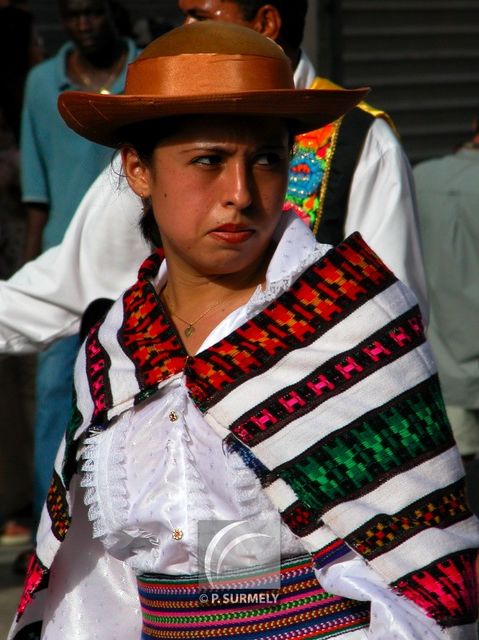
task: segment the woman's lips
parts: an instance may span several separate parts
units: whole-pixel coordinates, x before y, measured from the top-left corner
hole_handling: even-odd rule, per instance
[[[233,224],[226,224],[211,230],[210,235],[219,240],[234,244],[238,244],[246,241],[254,234],[254,230],[241,225]]]

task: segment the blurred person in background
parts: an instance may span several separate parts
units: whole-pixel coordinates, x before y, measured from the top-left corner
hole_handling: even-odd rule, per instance
[[[5,545],[28,543],[31,533],[32,485],[32,440],[34,409],[35,355],[23,355],[19,357],[3,353],[0,357],[0,421],[2,429],[2,445],[0,449],[0,544]],[[8,278],[20,267],[25,227],[24,213],[20,198],[19,179],[19,154],[13,129],[8,126],[0,108],[0,278]]]
[[[402,281],[409,285],[416,295],[426,321],[428,313],[427,296],[413,193],[413,183],[409,163],[400,145],[394,125],[388,114],[364,102],[333,124],[298,137],[290,167],[290,181],[287,193],[285,210],[293,210],[310,225],[318,240],[335,245],[355,230],[359,232]],[[284,0],[179,0],[179,6],[188,22],[210,20],[231,22],[252,28],[279,43],[290,59],[293,68],[296,88],[332,89],[338,87],[326,78],[317,76],[316,71],[301,45],[308,6],[307,0],[292,1]]]
[[[454,153],[418,164],[414,170],[421,232],[423,240],[424,258],[431,305],[431,314],[428,335],[436,358],[448,415],[461,453],[465,462],[478,458],[479,451],[479,109],[474,122],[472,137]]]
[[[76,136],[65,126],[57,111],[57,99],[60,92],[68,90],[87,90],[100,93],[118,93],[123,87],[127,64],[136,57],[137,49],[133,41],[120,36],[108,0],[59,0],[58,7],[63,26],[69,39],[54,56],[34,68],[27,78],[21,128],[21,158],[22,198],[27,210],[27,228],[24,259],[29,260],[60,242],[75,210],[89,186],[110,161],[111,151]],[[38,405],[34,432],[35,444],[34,475],[35,513],[37,517],[48,488],[55,452],[70,414],[73,363],[79,346],[78,336],[74,335],[59,342],[39,356],[36,393],[43,400]],[[41,275],[32,280],[32,287],[36,287],[42,279]]]

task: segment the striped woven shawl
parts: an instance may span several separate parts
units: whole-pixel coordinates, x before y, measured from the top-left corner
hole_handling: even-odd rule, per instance
[[[399,593],[415,602],[447,629],[472,623],[476,617],[475,556],[478,539],[477,523],[466,505],[462,466],[446,419],[435,368],[422,328],[418,307],[409,292],[355,233],[306,270],[291,287],[256,316],[215,345],[189,358],[151,283],[162,259],[156,253],[142,265],[138,282],[117,301],[103,324],[91,331],[77,363],[77,406],[67,436],[63,468],[57,468],[48,501],[48,527],[44,526],[29,588],[31,593],[46,583],[47,569],[69,526],[67,489],[75,464],[78,436],[108,428],[114,416],[152,396],[170,376],[183,371],[189,393],[211,427],[243,456],[245,463],[253,469],[287,525],[301,538],[319,568],[353,548]]]

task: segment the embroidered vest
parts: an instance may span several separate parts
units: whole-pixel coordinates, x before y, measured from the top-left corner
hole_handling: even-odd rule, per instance
[[[338,120],[322,128],[296,137],[294,147],[294,151],[290,164],[289,183],[284,206],[284,211],[293,211],[311,228],[318,242],[335,245],[345,238],[344,226],[348,200],[353,177],[365,138],[374,119],[378,117],[385,119],[395,132],[395,127],[388,115],[384,111],[377,110],[362,102],[359,106]],[[340,88],[324,78],[316,78],[311,88],[316,89]]]

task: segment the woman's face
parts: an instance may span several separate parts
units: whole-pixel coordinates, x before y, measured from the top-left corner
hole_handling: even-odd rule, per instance
[[[272,236],[280,218],[288,178],[289,136],[285,124],[279,119],[230,116],[198,116],[187,120],[175,134],[162,140],[154,150],[151,163],[144,165],[133,150],[124,149],[123,154],[125,172],[134,191],[142,197],[150,197],[169,268],[178,268],[193,275],[211,276],[240,274],[255,270],[261,264],[270,245]]]

